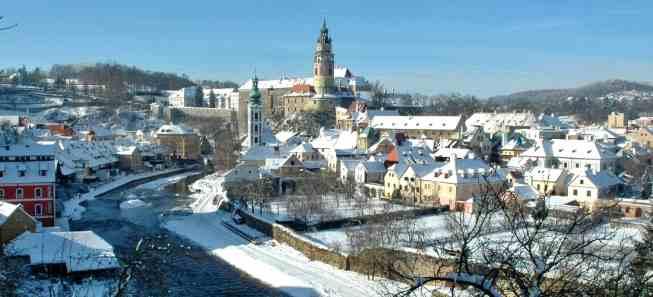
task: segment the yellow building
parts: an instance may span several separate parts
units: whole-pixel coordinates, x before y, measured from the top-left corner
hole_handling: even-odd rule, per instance
[[[176,159],[196,160],[200,158],[200,136],[192,130],[178,125],[162,125],[157,131],[154,138],[156,143],[165,147],[166,147],[168,153],[171,158]]]
[[[621,129],[626,128],[626,123],[624,113],[611,112],[608,116],[608,128],[613,129]]]
[[[565,170],[561,169],[535,167],[528,171],[524,175],[524,181],[535,189],[540,195],[567,195],[567,182],[569,175]]]
[[[630,134],[630,138],[634,141],[639,143],[644,146],[645,146],[650,149],[653,149],[653,131],[651,131],[651,129],[646,127],[642,127]]]
[[[469,159],[455,159],[444,163],[418,164],[408,165],[400,163],[391,166],[385,176],[384,185],[385,198],[397,198],[424,205],[447,205],[450,209],[455,210],[458,204],[471,198],[488,192],[490,188],[495,189],[504,184],[505,178],[493,170],[483,160]]]

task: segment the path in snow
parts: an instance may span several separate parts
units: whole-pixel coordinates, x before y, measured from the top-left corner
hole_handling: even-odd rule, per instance
[[[349,297],[378,296],[386,292],[386,286],[393,286],[397,284],[386,281],[371,281],[361,274],[337,269],[325,263],[310,260],[299,252],[286,245],[281,245],[273,241],[269,240],[260,245],[250,244],[245,240],[228,230],[221,223],[223,219],[228,220],[230,214],[220,211],[216,211],[216,206],[212,202],[214,194],[210,193],[193,194],[198,200],[194,205],[194,214],[189,216],[175,218],[165,223],[164,227],[201,245],[214,255],[219,257],[253,277],[296,297],[313,296],[332,296]],[[214,180],[215,184],[222,181]]]

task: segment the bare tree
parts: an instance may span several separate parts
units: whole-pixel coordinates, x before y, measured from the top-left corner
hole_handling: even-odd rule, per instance
[[[18,26],[17,24],[11,24],[13,25],[4,26],[0,26],[0,31],[3,31],[12,29]],[[0,16],[0,23],[4,18],[4,16]]]
[[[402,240],[401,246],[409,245],[417,251],[409,256],[402,252],[386,250],[385,257],[374,257],[380,262],[376,265],[385,269],[384,276],[410,284],[406,288],[392,292],[397,296],[408,296],[417,291],[428,289],[430,285],[446,283],[473,287],[479,295],[536,297],[547,296],[647,296],[646,285],[652,276],[647,268],[643,269],[633,264],[637,254],[637,242],[630,238],[625,231],[611,224],[602,214],[607,213],[612,204],[604,210],[592,213],[581,210],[575,213],[557,212],[547,207],[544,199],[535,208],[528,207],[502,190],[489,186],[480,194],[475,196],[474,213],[454,212],[447,218],[446,234],[423,234],[413,231],[413,237],[405,235],[393,235],[385,238],[384,245],[398,238]],[[413,228],[393,229],[387,221],[386,224],[396,234],[418,229]],[[455,291],[452,287],[450,294],[455,297]]]

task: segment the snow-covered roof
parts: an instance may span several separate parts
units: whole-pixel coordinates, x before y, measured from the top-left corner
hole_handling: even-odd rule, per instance
[[[372,118],[370,127],[377,129],[404,130],[441,130],[454,131],[458,129],[462,118],[461,116],[391,116],[379,115]]]
[[[307,78],[285,78],[273,80],[258,80],[258,89],[290,89],[295,85],[302,84],[306,84],[313,85],[313,80],[312,76]],[[238,90],[251,90],[252,86],[252,80],[250,79],[240,86]]]
[[[328,130],[322,129],[319,136],[310,143],[315,149],[320,149],[348,150],[355,149],[357,145],[357,132],[355,131],[352,132],[348,131],[332,129]]]
[[[504,177],[499,175],[496,171],[489,167],[489,165],[482,160],[476,159],[456,159],[442,163],[443,165],[438,167],[434,170],[433,174],[429,174],[426,178],[436,181],[448,183],[476,183],[488,181],[489,182],[495,182],[503,179]]]
[[[268,158],[272,158],[276,155],[286,155],[288,149],[284,147],[279,147],[280,152],[275,152],[275,148],[267,146],[254,146],[256,147],[248,148],[245,152],[241,157],[241,160],[246,161],[263,161]],[[281,152],[281,148],[284,148],[284,153]]]
[[[275,134],[275,136],[280,143],[287,143],[288,141],[299,133],[291,131],[285,130],[283,131],[281,131]]]
[[[539,194],[531,185],[518,183],[518,184],[513,185],[513,186],[510,190],[517,195],[520,199],[525,200],[534,200],[538,199],[540,195]]]
[[[386,170],[384,163],[379,161],[363,161],[357,166],[360,168],[365,170],[365,171],[374,173],[385,172]]]
[[[19,183],[24,184],[28,183],[32,184],[55,183],[55,145],[49,145],[31,144],[29,145],[10,145],[0,149],[0,171],[3,173],[0,176],[0,184],[12,184]]]
[[[15,212],[18,207],[18,205],[1,201],[0,202],[0,226],[4,224],[9,217]]]
[[[530,179],[538,181],[545,181],[554,182],[558,180],[564,174],[564,170],[560,169],[550,168],[534,167],[523,174],[528,181]]]
[[[433,156],[437,158],[449,158],[453,156],[458,159],[464,159],[473,158],[474,156],[473,152],[469,149],[465,148],[445,148],[447,147],[439,149],[435,152]]]
[[[117,146],[116,149],[116,154],[121,155],[133,155],[137,148],[135,145],[132,145],[128,146]]]
[[[612,152],[602,149],[595,141],[577,140],[572,140],[554,139],[552,140],[548,140],[537,143],[532,147],[524,152],[520,156],[542,158],[546,157],[582,159],[591,159],[595,160],[615,158]]]
[[[593,140],[608,140],[612,141],[618,138],[619,136],[611,130],[601,126],[591,126],[589,127],[585,127],[571,130],[567,133],[570,135],[591,136]]]
[[[156,132],[157,135],[174,134],[192,134],[195,132],[191,129],[180,125],[166,124],[167,125],[162,125]]]
[[[486,132],[493,133],[499,130],[503,127],[530,127],[535,125],[537,120],[531,112],[521,113],[514,112],[510,113],[475,113],[466,120],[465,123],[466,127],[479,126],[483,127]]]
[[[303,143],[290,150],[290,153],[301,153],[299,154],[306,153],[310,153],[314,151],[314,150],[313,146],[309,143]]]
[[[73,232],[52,232],[34,233],[28,232],[24,233],[8,244],[5,250],[8,254],[16,256],[28,256],[30,259],[30,265],[55,264],[65,264],[68,272],[80,272],[98,270],[115,269],[120,268],[119,262],[114,252],[113,247],[102,238],[92,231],[77,231]]]
[[[588,169],[584,173],[575,175],[571,182],[573,185],[576,180],[582,179],[589,180],[595,187],[600,189],[609,187],[617,185],[623,182],[620,179],[611,173],[607,171],[593,171]]]
[[[95,168],[105,165],[108,165],[118,161],[116,154],[116,149],[114,141],[94,141],[90,142],[71,140],[62,140],[57,143],[56,159],[61,165],[62,174],[69,175],[81,170],[86,167]]]

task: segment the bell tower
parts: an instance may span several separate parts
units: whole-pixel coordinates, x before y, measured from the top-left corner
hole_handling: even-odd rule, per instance
[[[252,88],[250,92],[248,103],[248,141],[247,143],[250,148],[257,146],[263,145],[262,136],[262,132],[263,116],[261,100],[261,94],[258,88],[258,79],[255,75],[252,81]]]
[[[316,97],[323,98],[327,95],[332,93],[334,89],[334,55],[332,51],[332,41],[329,34],[325,19],[323,22],[320,32],[319,38],[317,40],[313,64],[314,85],[316,93]]]

